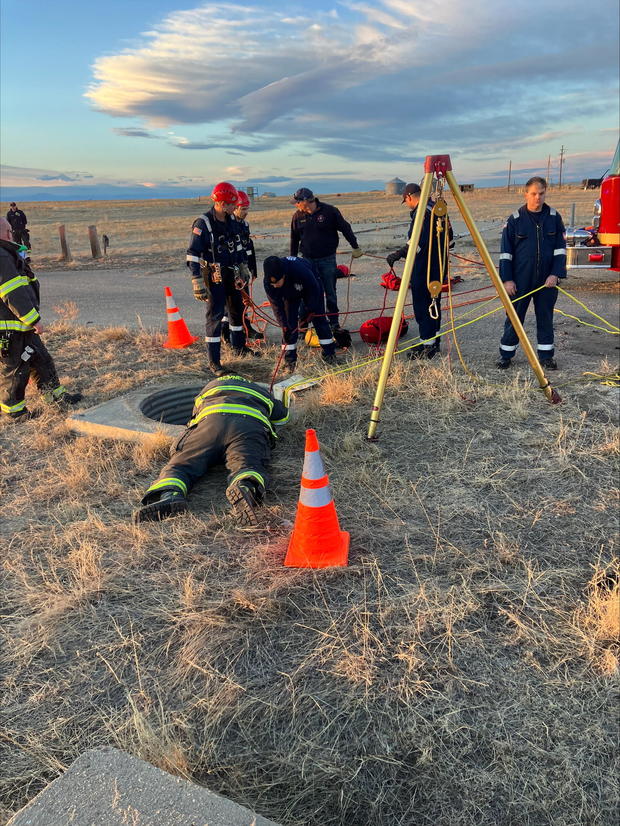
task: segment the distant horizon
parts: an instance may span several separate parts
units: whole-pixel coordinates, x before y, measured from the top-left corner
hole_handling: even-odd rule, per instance
[[[105,189],[99,186],[92,187],[97,193],[88,193],[89,187],[47,187],[40,189],[23,187],[21,193],[19,188],[0,187],[0,204],[8,206],[13,200],[17,203],[38,203],[106,201],[200,200],[209,200],[210,188],[199,193],[195,190],[175,188],[148,188],[111,187]],[[313,191],[318,197],[381,192],[386,191],[384,186],[365,186],[359,189],[348,188],[320,189],[314,186]],[[475,189],[507,189],[508,183],[474,182],[467,180],[458,180],[459,185],[474,183]],[[265,188],[258,196],[259,203],[265,192],[273,192],[276,197],[290,197],[292,192],[287,189],[274,187],[271,189]],[[521,180],[512,180],[510,186],[511,190],[521,188],[531,175],[528,170],[528,175]],[[580,186],[583,179],[562,181],[562,187]],[[557,190],[558,186],[557,182],[552,182],[549,186],[549,190]],[[5,198],[4,193],[7,189],[14,193]],[[242,185],[234,184],[240,189],[248,189]],[[593,178],[602,176],[592,174]]]

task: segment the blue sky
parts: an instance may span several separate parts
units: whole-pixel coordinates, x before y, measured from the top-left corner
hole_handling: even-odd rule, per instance
[[[394,176],[419,181],[425,154],[450,152],[457,180],[504,184],[509,159],[518,181],[545,169],[550,154],[555,168],[562,143],[566,148],[565,179],[600,175],[608,165],[618,138],[618,12],[616,0],[603,0],[588,14],[576,0],[521,0],[518,4],[485,0],[316,0],[312,4],[271,2],[176,2],[172,0],[107,0],[106,4],[2,0],[1,99],[3,199],[25,197],[38,190],[78,197],[117,194],[203,193],[221,178],[286,193],[304,182],[320,192],[366,189]]]

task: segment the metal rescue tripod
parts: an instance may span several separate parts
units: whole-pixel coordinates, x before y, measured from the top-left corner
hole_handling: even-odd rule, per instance
[[[434,176],[440,179],[445,178],[485,266],[501,300],[532,368],[538,379],[540,387],[550,402],[556,404],[561,402],[561,397],[551,386],[545,375],[502,282],[469,209],[463,198],[453,173],[449,155],[431,155],[426,157],[424,169],[425,173],[421,188],[419,205],[417,210],[393,317],[370,417],[368,432],[368,439],[373,440],[377,438],[376,433],[388,377],[400,327],[402,315],[409,285]],[[431,296],[436,301],[436,297],[431,289]]]

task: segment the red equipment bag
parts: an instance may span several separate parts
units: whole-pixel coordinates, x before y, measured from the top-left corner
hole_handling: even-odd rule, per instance
[[[361,325],[359,332],[360,336],[365,343],[370,344],[377,344],[387,342],[392,321],[392,316],[383,316],[368,320]],[[407,321],[403,320],[399,336],[399,338],[406,334],[408,330],[408,325]]]
[[[397,276],[394,272],[387,272],[382,275],[381,278],[380,286],[388,290],[398,291],[400,287],[401,282],[401,278]]]

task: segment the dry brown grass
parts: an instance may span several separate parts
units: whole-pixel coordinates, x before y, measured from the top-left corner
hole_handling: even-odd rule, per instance
[[[562,408],[548,406],[524,374],[508,378],[504,387],[469,382],[442,359],[423,364],[397,363],[388,386],[379,442],[367,443],[364,437],[377,374],[372,366],[331,378],[305,396],[274,454],[272,491],[261,527],[239,531],[228,515],[223,497],[224,471],[214,471],[192,494],[192,514],[163,525],[132,526],[129,515],[166,455],[165,438],[145,447],[73,436],[54,410],[20,426],[0,422],[3,557],[1,795],[4,815],[21,806],[86,748],[112,743],[172,772],[205,784],[287,826],[366,826],[542,824],[609,826],[616,823],[618,644],[617,461],[616,390],[572,387]],[[88,330],[60,321],[47,337],[64,376],[83,375],[88,403],[171,373],[200,377],[202,350],[165,352],[148,331]],[[305,426],[317,427],[343,527],[351,532],[350,567],[315,572],[284,569],[281,565],[298,492]],[[267,379],[270,364],[261,364],[256,375]]]

